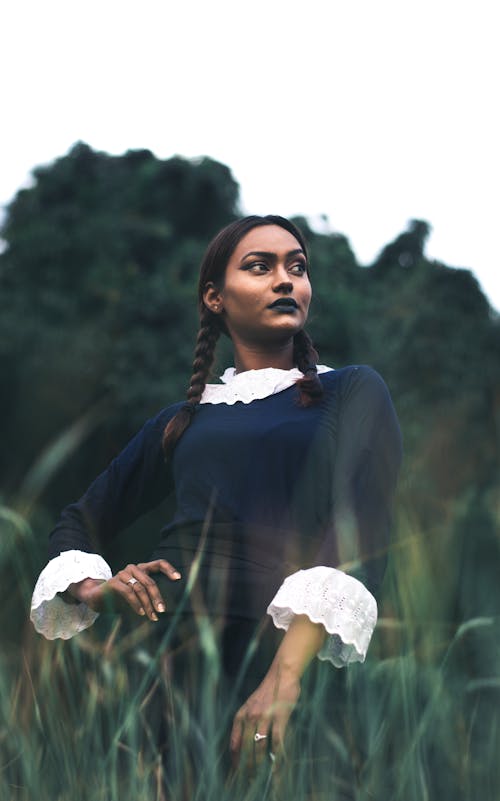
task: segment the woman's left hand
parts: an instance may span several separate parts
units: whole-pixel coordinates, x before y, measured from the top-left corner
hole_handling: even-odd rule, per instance
[[[266,676],[260,685],[236,714],[233,725],[230,742],[234,768],[241,762],[243,754],[245,765],[257,764],[270,755],[278,756],[283,752],[286,728],[291,714],[300,695],[300,680],[308,664],[324,643],[326,634],[324,626],[313,622],[305,615],[295,615],[280,645]]]
[[[231,734],[230,745],[234,768],[242,761],[248,765],[256,765],[265,759],[269,759],[270,754],[275,756],[283,751],[286,728],[291,714],[300,695],[300,681],[296,674],[276,670],[272,667],[260,685],[239,710],[235,717]]]

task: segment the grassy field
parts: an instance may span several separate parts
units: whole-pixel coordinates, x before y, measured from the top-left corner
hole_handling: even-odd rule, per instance
[[[199,720],[192,722],[186,699],[174,697],[165,663],[147,650],[141,626],[124,631],[117,619],[100,620],[94,628],[67,642],[48,642],[36,634],[27,620],[32,585],[39,566],[39,542],[45,540],[46,522],[34,506],[25,517],[4,506],[1,511],[2,645],[0,660],[0,801],[152,801],[156,799],[244,800],[274,798],[318,801],[323,798],[387,801],[497,801],[500,797],[500,628],[496,612],[500,594],[498,575],[478,572],[467,551],[470,511],[455,508],[440,526],[423,532],[406,506],[399,514],[376,632],[365,664],[350,666],[340,682],[329,664],[313,667],[314,681],[306,676],[302,705],[312,741],[308,745],[300,710],[293,725],[303,729],[299,746],[290,750],[273,778],[268,763],[254,780],[245,775],[230,781],[220,762],[221,741],[229,724],[229,710],[216,707],[214,687],[218,676],[217,651],[210,629],[200,620],[206,668],[201,673]],[[157,737],[145,709],[159,687],[177,712],[170,736],[172,753],[168,777],[157,747]],[[199,724],[197,750],[202,756],[201,774],[191,775],[192,727]],[[487,554],[487,538],[476,518],[477,542]],[[311,762],[318,735],[327,749]],[[317,790],[309,790],[312,773]],[[207,738],[206,731],[219,733]]]

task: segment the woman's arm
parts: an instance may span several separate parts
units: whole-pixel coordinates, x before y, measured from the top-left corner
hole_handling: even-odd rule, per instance
[[[273,753],[283,748],[285,733],[289,718],[300,695],[300,681],[308,665],[321,648],[325,640],[326,632],[322,624],[313,623],[306,615],[295,615],[278,649],[271,665],[263,681],[236,714],[233,725],[230,744],[234,764],[237,764],[242,753],[254,747],[255,761],[259,761],[268,754],[268,740]],[[256,733],[267,736],[255,742]]]
[[[312,621],[322,624],[330,636],[319,653],[319,658],[329,660],[337,667],[364,660],[377,617],[376,595],[382,580],[387,559],[394,493],[401,459],[401,435],[396,415],[386,385],[373,369],[363,366],[342,371],[341,381],[319,446],[331,448],[334,461],[333,480],[329,490],[331,513],[320,547],[312,560],[313,567],[300,570],[286,578],[267,609],[277,627],[287,629],[295,614],[306,614]],[[309,500],[299,495],[299,499],[306,508]],[[317,458],[317,449],[312,448],[311,458]]]
[[[165,463],[161,445],[162,434],[166,423],[178,408],[173,405],[145,424],[143,428],[93,483],[79,501],[65,508],[50,538],[49,551],[50,561],[39,576],[33,595],[31,611],[31,619],[37,631],[50,639],[61,637],[66,639],[93,624],[98,614],[95,610],[100,604],[99,597],[111,587],[111,595],[116,589],[113,584],[119,585],[122,596],[124,592],[138,609],[142,590],[136,585],[124,584],[112,576],[111,568],[100,555],[101,548],[142,514],[160,503],[172,491],[173,481],[170,468]],[[95,606],[88,605],[77,590],[72,592],[78,603],[66,603],[68,589],[88,580],[83,586],[84,590],[94,586],[96,594]],[[147,593],[151,618],[151,604],[159,601]],[[130,594],[134,585],[139,593]],[[98,584],[104,584],[99,591]]]
[[[59,520],[49,537],[49,558],[55,558],[62,552],[73,549],[88,553],[99,553],[123,530],[129,526],[139,517],[159,504],[173,490],[173,480],[170,466],[166,464],[161,444],[164,427],[178,406],[174,406],[165,410],[156,417],[148,421],[100,475],[94,480],[80,499],[64,508]]]
[[[339,667],[364,659],[377,617],[377,606],[374,594],[380,585],[385,567],[393,499],[401,457],[401,437],[397,418],[386,386],[378,374],[366,367],[354,367],[345,377],[340,395],[340,407],[333,445],[335,452],[334,482],[331,488],[332,519],[312,568],[301,570],[286,579],[268,608],[276,626],[288,630],[265,679],[239,711],[233,727],[231,743],[236,759],[255,734],[271,732],[273,750],[282,744],[288,719],[300,693],[300,680],[311,659],[317,655]],[[265,740],[259,740],[255,745],[265,754]]]

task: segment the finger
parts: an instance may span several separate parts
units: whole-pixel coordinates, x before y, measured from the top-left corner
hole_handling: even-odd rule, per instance
[[[171,580],[177,580],[181,578],[181,575],[178,570],[167,561],[163,559],[158,559],[150,562],[137,564],[140,569],[147,573],[154,572],[161,572],[168,576]]]
[[[283,729],[280,729],[278,725],[275,724],[273,727],[272,736],[270,744],[270,749],[273,754],[281,754],[284,749],[284,733]]]
[[[161,594],[155,581],[145,572],[135,565],[130,564],[126,567],[124,572],[131,575],[127,583],[139,599],[148,617],[154,621],[158,620],[157,613],[162,613],[166,611],[166,606]]]
[[[289,716],[281,716],[274,719],[271,733],[270,748],[271,752],[276,755],[284,753],[285,747],[285,737],[287,726]]]
[[[254,754],[254,758],[256,765],[260,765],[263,761],[268,759],[268,754],[271,740],[270,721],[261,721],[258,726],[253,736]]]
[[[236,714],[231,732],[230,739],[230,747],[233,769],[236,769],[240,761],[242,744],[243,730],[243,721]]]
[[[143,604],[141,600],[132,587],[136,586],[129,581],[133,578],[130,574],[123,570],[118,572],[113,578],[108,581],[108,590],[118,595],[127,605],[131,607],[136,614],[143,616],[147,614]]]

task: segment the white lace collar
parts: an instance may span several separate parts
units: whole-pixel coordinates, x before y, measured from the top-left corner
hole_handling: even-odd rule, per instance
[[[220,379],[223,384],[207,384],[203,393],[200,403],[218,404],[223,403],[230,405],[240,402],[247,404],[254,400],[261,399],[282,391],[293,385],[295,381],[303,376],[302,372],[297,368],[286,370],[274,368],[264,368],[256,370],[250,370],[237,374],[234,367],[226,368]],[[324,365],[317,365],[317,373],[323,373],[334,369]]]

